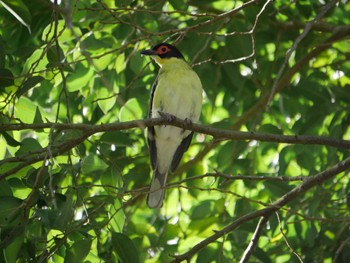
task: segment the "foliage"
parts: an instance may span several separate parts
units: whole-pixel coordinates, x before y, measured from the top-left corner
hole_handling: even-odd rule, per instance
[[[349,211],[350,206],[349,153],[350,53],[350,5],[346,1],[230,1],[226,0],[116,1],[111,0],[42,1],[0,0],[0,234],[1,262],[85,262],[163,262],[187,260],[196,262],[280,262],[350,262]],[[143,127],[153,124],[134,121],[147,117],[150,90],[158,69],[149,59],[140,56],[140,51],[162,41],[174,42],[190,62],[202,80],[205,96],[201,119],[203,133],[196,135],[177,172],[170,177],[164,205],[159,211],[149,209],[145,203],[151,173]],[[236,130],[248,131],[245,138],[214,135],[223,129],[229,133]],[[255,134],[269,134],[275,140],[251,137]],[[325,143],[329,139],[337,139],[337,147]],[[287,142],[282,135],[300,135]],[[313,144],[305,135],[311,135],[320,142]]]

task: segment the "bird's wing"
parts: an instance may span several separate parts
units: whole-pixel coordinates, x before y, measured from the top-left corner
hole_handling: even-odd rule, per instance
[[[186,152],[190,145],[194,132],[191,132],[188,136],[183,139],[181,143],[176,150],[171,165],[171,170],[173,173],[179,164],[184,153]]]
[[[150,151],[150,156],[151,166],[153,170],[156,168],[157,164],[157,153],[155,137],[155,130],[153,126],[147,129],[147,138]],[[152,115],[152,109],[154,93],[156,89],[158,83],[157,79],[152,86],[152,88],[151,92],[148,116],[150,118]]]
[[[156,168],[157,160],[157,153],[156,146],[155,135],[155,131],[154,127],[148,127],[148,132],[147,137],[150,153],[150,158],[151,166],[153,170]]]

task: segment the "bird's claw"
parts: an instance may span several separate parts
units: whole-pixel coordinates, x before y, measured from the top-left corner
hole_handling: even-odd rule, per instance
[[[177,118],[173,115],[165,112],[158,111],[158,113],[161,117],[166,119],[167,121],[171,122],[175,120]]]
[[[185,118],[184,121],[186,125],[187,126],[191,126],[193,123],[191,119],[187,118]]]
[[[187,118],[184,119],[185,127],[191,127],[193,123],[191,119]],[[183,129],[183,131],[184,133],[186,129]]]

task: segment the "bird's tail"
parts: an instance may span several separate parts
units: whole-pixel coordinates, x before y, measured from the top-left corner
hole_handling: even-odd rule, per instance
[[[151,208],[159,208],[162,206],[164,195],[166,181],[167,177],[167,173],[160,173],[157,168],[154,171],[151,185],[149,195],[148,193],[147,200],[147,205]]]

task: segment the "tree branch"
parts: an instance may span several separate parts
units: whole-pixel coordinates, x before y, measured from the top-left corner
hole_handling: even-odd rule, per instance
[[[55,129],[59,131],[64,130],[80,130],[86,132],[85,136],[89,136],[99,132],[118,131],[135,128],[139,128],[143,129],[147,127],[162,125],[170,125],[204,134],[209,135],[216,139],[237,140],[254,140],[266,142],[270,142],[294,144],[317,145],[321,145],[335,147],[337,148],[350,149],[350,140],[343,140],[321,136],[303,135],[283,135],[253,132],[234,131],[229,129],[222,129],[194,123],[190,123],[175,117],[171,120],[167,120],[167,118],[143,119],[117,123],[96,125],[86,124],[54,123],[30,124],[21,123],[19,124],[0,124],[0,132],[26,130]]]
[[[26,123],[12,124],[0,124],[0,132],[27,130],[31,130],[54,129],[58,131],[67,130],[79,130],[84,131],[82,135],[73,139],[53,146],[52,156],[55,157],[70,150],[80,144],[90,136],[97,133],[104,132],[125,130],[135,128],[142,128],[159,125],[170,125],[189,130],[209,135],[216,139],[235,140],[254,140],[266,142],[286,143],[291,144],[318,145],[328,146],[346,149],[350,149],[350,140],[342,140],[320,136],[300,135],[280,135],[263,133],[247,132],[220,129],[208,126],[188,122],[175,117],[171,120],[162,117],[162,118],[153,119],[137,120],[118,123],[97,125],[85,124],[57,123],[25,124]],[[0,164],[23,161],[19,165],[7,171],[0,174],[0,180],[20,170],[26,166],[45,159],[47,148],[23,155],[2,160]]]
[[[249,262],[249,259],[250,257],[253,253],[258,243],[258,241],[265,226],[268,221],[268,219],[269,217],[262,216],[259,221],[255,231],[252,237],[248,246],[239,262],[242,263]]]
[[[264,133],[244,132],[220,129],[193,123],[189,123],[180,119],[176,118],[170,121],[165,118],[159,118],[155,119],[137,120],[119,123],[95,125],[85,124],[55,123],[29,124],[22,123],[18,124],[0,124],[0,132],[27,130],[55,129],[59,131],[66,130],[80,130],[85,131],[83,135],[79,137],[55,146],[52,155],[54,157],[67,151],[77,146],[90,136],[96,133],[103,132],[124,130],[134,128],[143,128],[158,125],[164,125],[166,124],[210,135],[217,139],[244,140],[253,140],[269,142],[284,143],[302,144],[321,145],[347,149],[350,149],[350,140],[342,140],[319,136],[302,135],[298,136],[268,134]],[[24,156],[19,156],[3,160],[1,164],[12,162],[22,161],[22,163],[16,167],[9,170],[4,173],[0,174],[0,180],[11,174],[16,172],[28,165],[35,163],[44,159],[46,155],[46,150],[44,149],[38,152]],[[32,154],[34,157],[28,159]]]
[[[313,187],[320,184],[333,177],[340,173],[350,169],[350,157],[328,169],[322,172],[315,175],[311,176],[306,179],[298,186],[294,188],[269,206],[260,210],[255,211],[245,215],[235,220],[230,224],[220,230],[215,232],[214,234],[198,243],[185,253],[178,255],[173,255],[174,259],[172,262],[180,262],[185,260],[189,261],[196,253],[209,244],[215,241],[219,238],[234,230],[239,226],[246,222],[256,218],[263,217],[268,218],[275,212]]]
[[[189,177],[179,181],[172,183],[168,184],[168,186],[176,185],[187,182],[195,180],[200,180],[208,177],[219,178],[223,178],[224,182],[236,180],[258,181],[284,181],[288,182],[297,181],[302,181],[306,178],[308,177],[304,176],[292,176],[294,177],[288,176],[271,176],[263,175],[259,176],[249,175],[232,175],[226,174],[219,172],[208,172],[208,173],[196,176]]]

